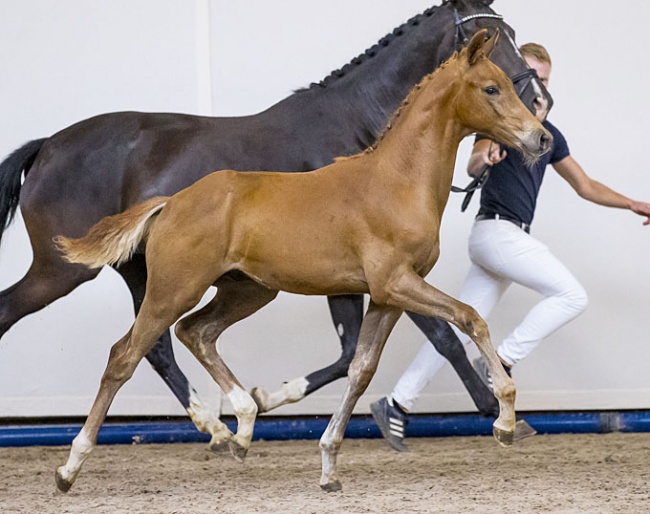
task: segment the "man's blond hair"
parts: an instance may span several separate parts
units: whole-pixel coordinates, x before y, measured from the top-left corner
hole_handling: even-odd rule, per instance
[[[521,46],[520,50],[524,57],[528,56],[533,58],[543,63],[552,64],[550,56],[548,52],[542,45],[535,43],[528,43]]]

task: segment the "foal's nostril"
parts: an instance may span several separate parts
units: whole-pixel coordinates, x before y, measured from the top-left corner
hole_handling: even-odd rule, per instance
[[[540,139],[540,149],[542,153],[543,153],[547,152],[550,148],[552,142],[552,138],[545,132],[541,132]]]

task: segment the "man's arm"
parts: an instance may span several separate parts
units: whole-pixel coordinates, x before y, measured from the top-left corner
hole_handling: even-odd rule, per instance
[[[569,155],[563,159],[553,164],[554,169],[567,181],[580,197],[603,206],[628,209],[637,214],[646,217],[643,225],[650,225],[650,203],[640,202],[632,200],[589,177],[575,159]]]

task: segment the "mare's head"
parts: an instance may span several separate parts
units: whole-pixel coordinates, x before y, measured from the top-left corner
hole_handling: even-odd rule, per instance
[[[498,142],[518,150],[532,163],[551,148],[552,136],[526,107],[518,97],[512,82],[500,68],[489,60],[489,56],[499,36],[498,32],[487,40],[487,30],[481,30],[474,35],[468,45],[452,63],[457,67],[457,81],[455,85],[454,105],[456,118],[469,131],[484,134]]]
[[[494,0],[446,0],[445,2],[453,11],[455,31],[455,43],[456,49],[468,43],[473,33],[484,28],[488,29],[490,36],[498,31],[501,35],[493,49],[490,60],[499,66],[513,82],[518,95],[527,108],[541,119],[545,119],[553,103],[552,97],[537,76],[534,70],[528,66],[515,42],[515,32],[502,18],[490,8]]]

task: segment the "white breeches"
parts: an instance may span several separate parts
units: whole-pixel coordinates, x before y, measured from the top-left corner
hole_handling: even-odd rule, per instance
[[[584,289],[571,273],[549,250],[546,246],[509,221],[503,220],[485,220],[475,222],[469,238],[469,254],[472,264],[458,298],[476,309],[483,318],[487,318],[506,290],[513,282],[539,292],[544,298],[532,308],[519,325],[502,342],[497,348],[498,355],[507,364],[514,365],[533,351],[543,339],[584,311],[587,305],[587,296]],[[393,396],[405,409],[410,409],[422,390],[446,361],[430,343],[426,341],[393,390]],[[454,327],[462,342],[467,345],[471,340]]]

